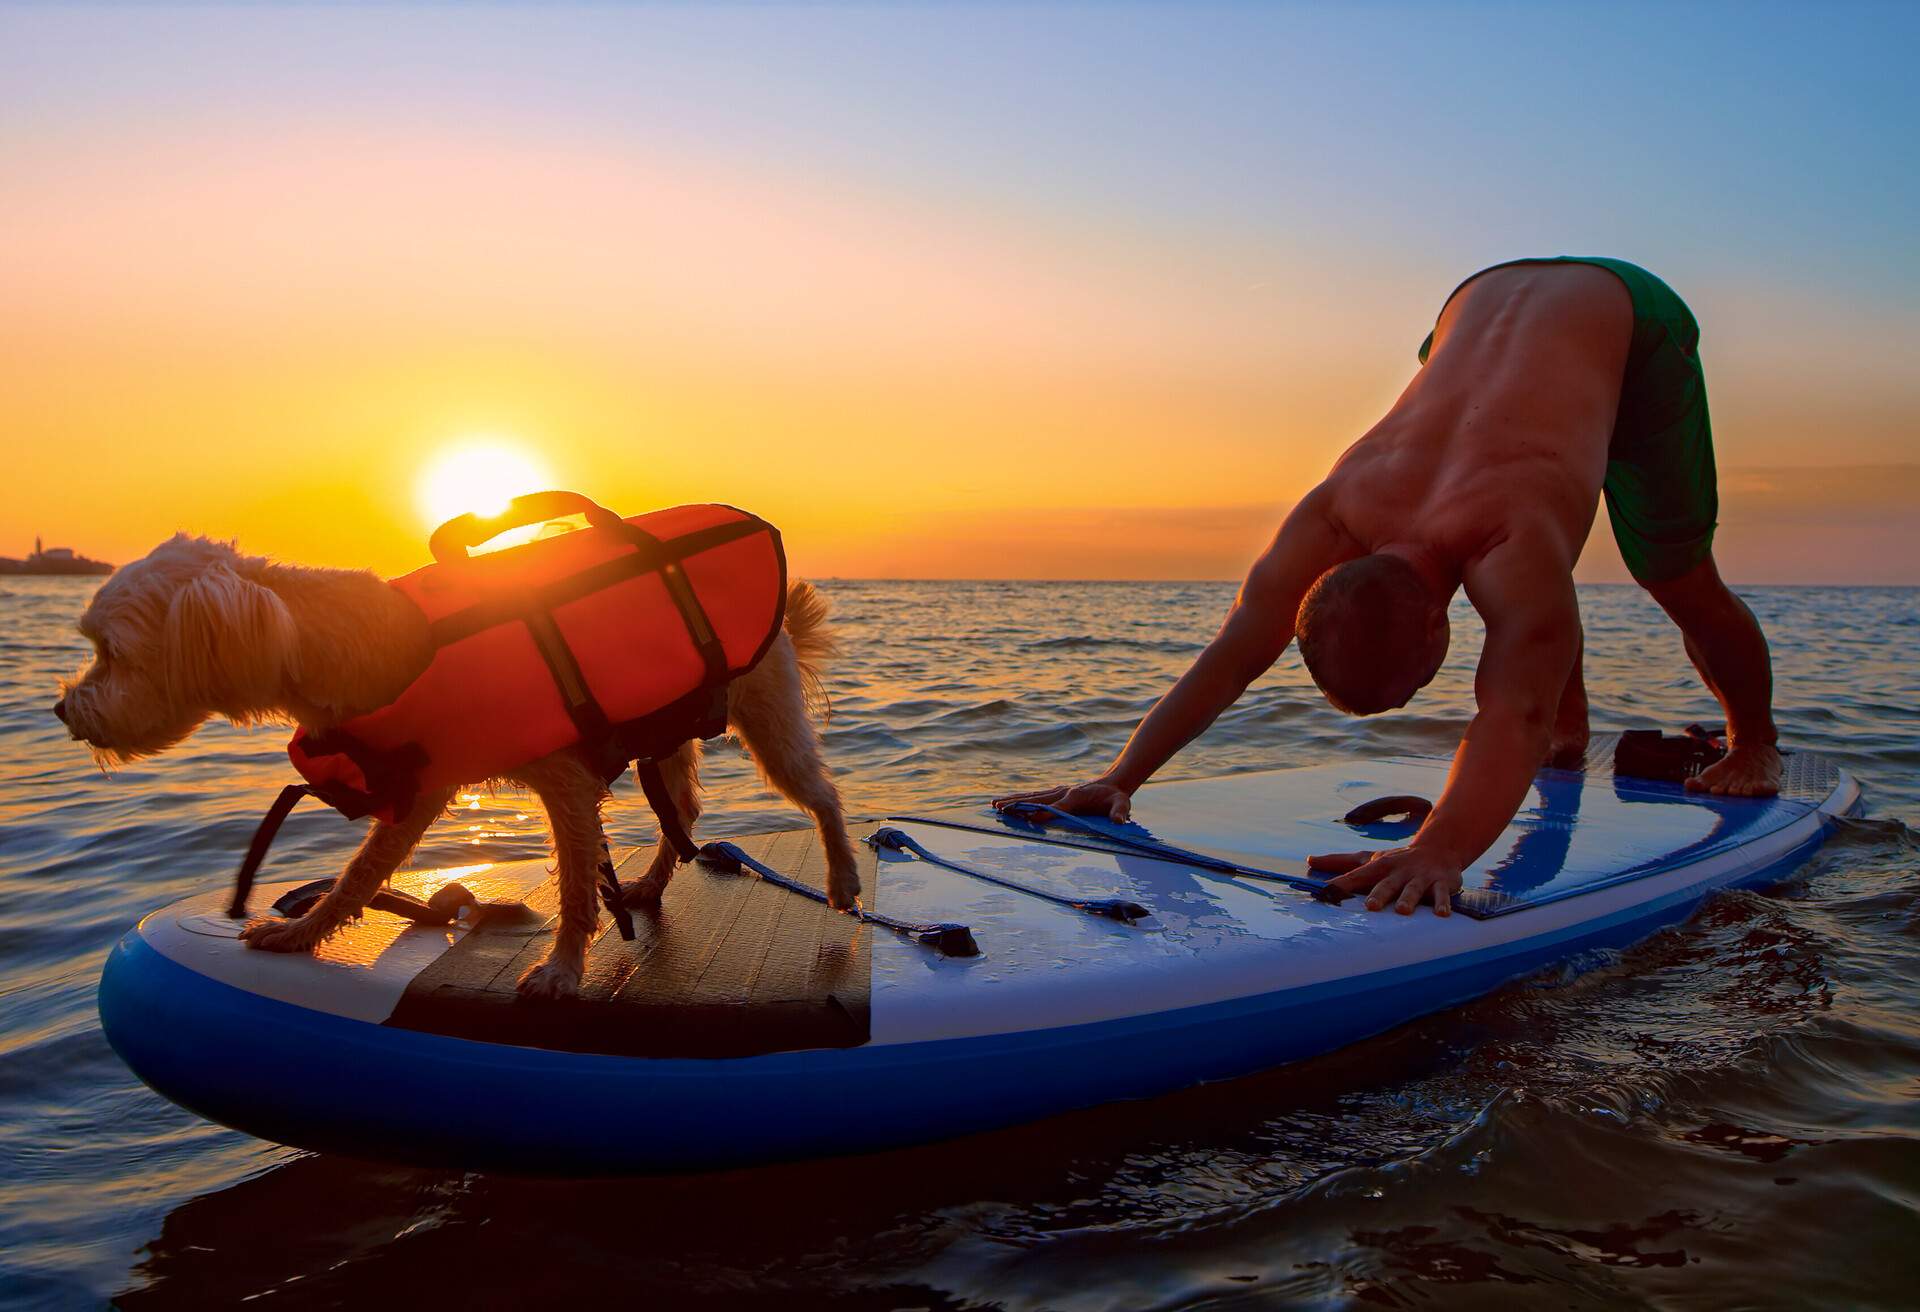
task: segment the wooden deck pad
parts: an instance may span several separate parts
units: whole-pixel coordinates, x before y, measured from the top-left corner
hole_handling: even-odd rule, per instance
[[[503,1044],[624,1056],[713,1058],[864,1044],[869,1038],[871,926],[749,873],[728,874],[696,862],[679,868],[656,913],[634,912],[635,940],[625,942],[602,909],[600,935],[590,948],[579,999],[560,1002],[522,1000],[515,981],[551,949],[558,892],[550,879],[526,898],[535,915],[521,923],[475,929],[415,978],[386,1024],[390,1026]],[[736,839],[743,851],[793,878],[824,889],[826,864],[813,829]],[[879,864],[870,850],[858,845],[864,899],[872,906],[878,894]],[[644,848],[620,863],[622,880],[637,878],[648,856]]]

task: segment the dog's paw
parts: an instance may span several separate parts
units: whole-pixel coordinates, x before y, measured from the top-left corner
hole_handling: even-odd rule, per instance
[[[827,884],[828,903],[832,908],[842,911],[852,911],[860,906],[859,896],[863,888],[857,873],[850,871],[841,876],[830,872]]]
[[[550,960],[528,970],[517,983],[517,991],[522,998],[545,1000],[557,1000],[577,997],[581,975],[579,970],[563,966]]]
[[[650,873],[640,879],[622,885],[622,900],[625,906],[631,909],[653,910],[659,907],[671,877]]]
[[[250,948],[286,953],[311,951],[326,937],[330,929],[307,915],[292,920],[276,919],[261,919],[252,921],[242,930],[240,937]]]

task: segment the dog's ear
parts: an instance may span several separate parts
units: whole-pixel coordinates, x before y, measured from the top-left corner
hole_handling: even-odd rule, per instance
[[[166,663],[163,677],[168,696],[177,706],[200,705],[232,715],[270,709],[276,702],[295,649],[296,629],[291,611],[275,593],[220,564],[206,570],[174,596],[165,625]]]

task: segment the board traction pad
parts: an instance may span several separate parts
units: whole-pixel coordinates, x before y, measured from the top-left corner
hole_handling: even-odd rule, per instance
[[[590,950],[579,999],[557,1002],[520,1000],[514,986],[521,974],[544,958],[551,945],[558,892],[550,878],[525,896],[533,915],[472,931],[413,979],[387,1023],[393,1027],[517,1046],[636,1057],[733,1057],[866,1044],[870,1037],[872,927],[746,872],[731,875],[696,862],[680,867],[656,914],[634,912],[635,940],[624,943],[607,920]],[[824,889],[825,865],[814,829],[800,829],[736,840],[745,853],[798,880]],[[1812,807],[1827,800],[1839,776],[1833,763],[1813,753],[1787,754],[1780,797]],[[1593,736],[1582,772],[1626,792],[1672,793],[1674,785],[1613,777],[1614,733]],[[1483,917],[1523,909],[1534,902],[1490,889],[1469,889],[1455,898],[1462,910]],[[866,905],[878,906],[880,862],[865,843],[855,843]],[[635,878],[648,850],[640,849],[620,863],[622,878]],[[1066,845],[1138,855],[1094,840]]]
[[[1820,753],[1783,751],[1783,773],[1778,796],[1787,800],[1803,802],[1816,807],[1828,800],[1839,780],[1839,767]],[[1622,734],[1612,732],[1593,735],[1583,762],[1583,770],[1588,776],[1615,779],[1614,758]],[[1623,777],[1627,784],[1652,782]]]
[[[861,1045],[870,1039],[871,926],[747,872],[731,875],[700,862],[680,866],[656,912],[634,911],[635,940],[624,942],[603,912],[577,1000],[522,1000],[514,987],[521,974],[544,959],[553,942],[558,891],[550,878],[526,895],[531,917],[471,931],[412,980],[386,1024],[392,1027],[515,1046],[636,1057],[718,1058]],[[824,889],[826,871],[816,832],[810,828],[735,840],[746,853],[795,879]],[[877,904],[880,863],[863,844],[856,848],[865,902]],[[636,878],[650,853],[641,848],[620,863],[622,879]]]
[[[891,817],[900,822],[926,823],[985,834],[995,834],[1124,857],[1147,855],[1141,847],[1093,832],[1038,834],[981,817],[967,808],[955,808],[949,812]],[[1453,895],[1453,908],[1477,920],[1494,918],[1627,881],[1654,871],[1642,866],[1561,890],[1515,894],[1488,887],[1469,887]],[[1665,802],[1682,790],[1678,784],[1615,774],[1614,757],[1621,736],[1617,733],[1594,734],[1578,770],[1543,770],[1542,775],[1583,775],[1592,784],[1604,783],[1623,799]],[[1836,764],[1816,753],[1784,753],[1784,770],[1778,799],[1813,810],[1826,803],[1841,780]],[[1179,864],[1181,847],[1214,859],[1241,860],[1188,838],[1171,845],[1163,859]],[[1272,865],[1272,873],[1309,874],[1303,862]],[[1150,831],[1135,821],[1118,827],[1150,841],[1158,841]],[[1711,836],[1690,850],[1693,857],[1705,856],[1713,847]],[[1538,829],[1565,828],[1536,820]],[[1430,764],[1445,766],[1444,760],[1431,757]],[[1096,829],[1106,822],[1096,818],[1092,823]],[[1264,868],[1255,860],[1247,869]]]
[[[1621,735],[1617,733],[1593,734],[1580,771],[1595,783],[1606,782],[1621,798],[1636,796],[1646,799],[1664,799],[1684,790],[1683,785],[1616,773],[1614,762]],[[1783,753],[1783,772],[1778,799],[1816,809],[1828,799],[1839,780],[1838,766],[1826,758],[1812,753]],[[1652,873],[1648,868],[1633,869],[1543,898],[1530,894],[1513,895],[1491,888],[1471,888],[1455,895],[1456,905],[1484,918],[1515,912]],[[1715,848],[1711,835],[1691,849],[1695,857],[1703,856]]]

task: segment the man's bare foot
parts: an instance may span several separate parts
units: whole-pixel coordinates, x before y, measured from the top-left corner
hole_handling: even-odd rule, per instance
[[[1576,771],[1583,769],[1590,736],[1588,713],[1584,696],[1575,701],[1571,698],[1563,700],[1554,724],[1545,763],[1549,767]]]
[[[1575,730],[1565,731],[1555,728],[1544,763],[1549,767],[1568,770],[1579,770],[1583,768],[1589,743],[1589,734],[1584,722]]]
[[[1783,771],[1783,760],[1774,746],[1766,744],[1733,746],[1724,758],[1687,781],[1685,786],[1689,791],[1710,793],[1715,795],[1757,797],[1777,795]]]

